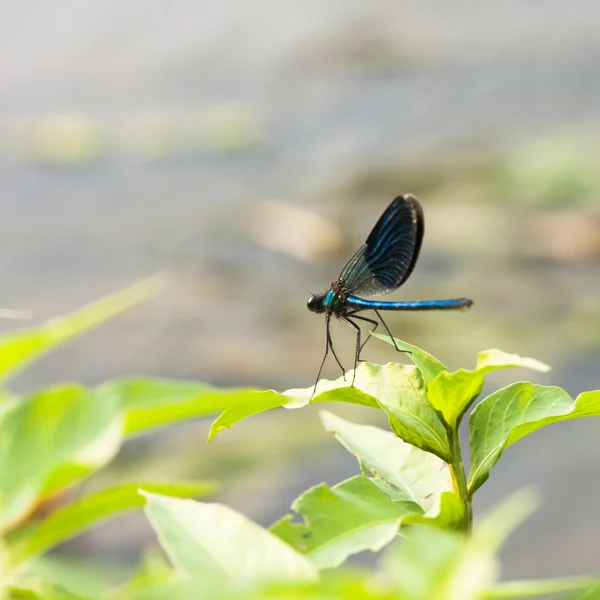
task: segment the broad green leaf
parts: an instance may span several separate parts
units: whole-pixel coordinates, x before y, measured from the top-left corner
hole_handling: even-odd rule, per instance
[[[0,337],[0,383],[44,354],[126,310],[155,295],[164,288],[165,283],[162,277],[156,276],[139,282],[128,288],[84,307],[69,315],[50,320],[38,327],[10,333]]]
[[[337,567],[350,555],[367,550],[376,552],[394,539],[401,525],[426,523],[447,528],[461,528],[464,522],[465,510],[462,501],[451,492],[442,492],[426,513],[417,503],[406,500],[404,495],[382,480],[369,478],[361,475],[351,478],[331,488],[325,484],[317,485],[304,493],[292,504],[292,509],[303,517],[303,522],[294,522],[292,515],[287,515],[272,526],[271,530],[293,547],[304,553],[321,569]]]
[[[480,394],[484,384],[484,376],[488,373],[495,370],[514,367],[522,367],[544,372],[548,371],[549,367],[540,362],[533,359],[492,349],[478,353],[476,370],[467,370],[461,369],[451,373],[446,371],[440,372],[430,383],[428,390],[428,398],[436,410],[440,412],[444,419],[451,429],[456,429],[465,413]]]
[[[443,491],[452,491],[452,482],[448,465],[436,456],[407,443],[392,433],[373,426],[352,423],[326,411],[321,411],[321,418],[326,430],[333,433],[343,446],[356,456],[363,472],[379,477],[393,486],[406,500],[416,502],[425,512],[437,503]]]
[[[316,578],[316,572],[312,564],[303,556],[272,534],[228,507],[218,504],[207,504],[189,500],[177,499],[144,492],[147,499],[146,513],[164,549],[175,567],[185,573],[208,580],[238,583],[297,579],[310,580]]]
[[[451,454],[447,432],[443,423],[428,399],[424,381],[419,370],[415,367],[391,363],[383,366],[366,364],[369,373],[368,382],[362,383],[364,391],[378,400],[380,408],[385,411],[389,418],[390,424],[395,434],[406,442],[423,450],[434,454],[446,462],[450,462]]]
[[[64,385],[48,389],[20,400],[12,402],[0,412],[0,456],[9,457],[0,470],[0,531],[9,529],[28,514],[44,494],[48,494],[83,477],[110,461],[119,449],[122,439],[122,420],[118,403],[107,398],[98,403],[92,393],[77,385]]]
[[[314,387],[298,389],[292,389],[279,393],[272,390],[264,391],[248,391],[240,394],[223,412],[213,423],[209,435],[209,441],[222,431],[243,419],[275,408],[282,407],[291,409],[300,408],[310,403],[325,402],[345,402],[378,408],[377,400],[364,393],[358,387],[350,387],[348,376],[346,380],[340,378],[334,381],[320,380],[317,389],[317,394],[313,395]],[[357,382],[367,364],[360,364],[357,372]]]
[[[562,388],[537,385],[529,383],[515,383],[499,390],[486,398],[474,409],[469,420],[470,433],[471,465],[468,487],[471,495],[489,478],[489,472],[499,459],[504,449],[530,433],[548,424],[565,420],[590,416],[600,416],[600,390],[582,393],[574,402]]]
[[[311,400],[312,388],[304,390],[289,390],[284,393],[294,399],[286,407],[295,408],[308,402],[341,401],[377,407],[387,414],[393,431],[406,442],[428,452],[435,454],[447,462],[450,460],[450,449],[446,430],[441,420],[427,398],[423,379],[417,367],[392,363],[381,365],[364,362],[359,365],[356,371],[354,387],[347,385],[333,389],[329,387],[341,384],[341,380],[320,382],[317,391],[324,390]]]
[[[273,526],[272,531],[300,551],[305,553],[319,569],[336,567],[346,560],[348,556],[365,550],[378,551],[394,539],[403,518],[409,515],[423,514],[422,509],[416,503],[403,500],[393,501],[369,478],[362,476],[356,476],[331,488],[324,484],[317,485],[300,496],[292,505],[292,509],[304,517],[305,523],[299,525],[292,523],[289,518],[281,520]]]
[[[455,532],[427,527],[411,528],[402,543],[393,548],[386,562],[388,573],[403,600],[430,600],[434,598],[442,600],[478,600],[496,579],[499,571],[497,552],[507,535],[530,513],[535,501],[530,494],[518,494],[506,501],[490,515],[486,515],[472,535],[467,538]]]
[[[451,459],[447,435],[444,425],[427,398],[423,378],[416,367],[392,363],[382,366],[366,362],[359,364],[353,386],[349,386],[353,375],[350,371],[345,377],[332,381],[320,380],[315,393],[314,387],[288,390],[282,394],[272,391],[258,392],[244,391],[213,423],[209,436],[209,440],[222,430],[245,418],[277,407],[300,408],[310,403],[333,402],[344,402],[379,408],[387,414],[394,432],[408,443],[435,454],[445,460]]]
[[[168,496],[195,497],[207,495],[214,492],[217,486],[210,482],[149,483],[139,482],[120,485],[97,492],[81,499],[53,513],[38,526],[28,533],[25,540],[20,539],[16,551],[20,560],[25,560],[36,554],[42,553],[76,536],[106,520],[133,510],[143,508],[145,500],[139,493],[140,487],[150,492]]]
[[[179,421],[211,415],[225,410],[229,407],[243,406],[259,392],[238,389],[220,390],[205,384],[185,381],[145,378],[112,380],[96,388],[95,393],[100,398],[110,397],[114,401],[115,397],[123,409],[125,424],[125,434],[132,436]]]
[[[443,364],[431,355],[417,347],[402,341],[394,338],[397,347],[402,350],[406,350],[407,357],[411,359],[419,369],[426,383],[431,383],[439,373],[449,370]],[[389,336],[382,334],[374,333],[373,336],[393,345],[395,344]]]

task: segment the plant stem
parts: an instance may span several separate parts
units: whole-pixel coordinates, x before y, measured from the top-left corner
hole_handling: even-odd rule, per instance
[[[460,444],[460,439],[457,430],[448,431],[452,457],[452,461],[449,465],[455,493],[459,496],[464,503],[466,511],[466,515],[465,532],[470,533],[472,529],[473,516],[472,507],[472,501],[467,489],[467,483]]]

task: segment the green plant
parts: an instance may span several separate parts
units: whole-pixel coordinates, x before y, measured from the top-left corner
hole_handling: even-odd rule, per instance
[[[450,372],[442,363],[419,348],[396,340],[416,365],[362,363],[357,370],[354,388],[342,381],[321,381],[314,398],[311,389],[246,393],[222,413],[213,424],[210,437],[247,417],[276,407],[299,408],[310,403],[343,402],[373,407],[386,413],[391,431],[347,421],[323,410],[322,423],[358,459],[362,473],[332,487],[322,483],[306,491],[291,506],[298,517],[286,515],[266,532],[224,506],[165,498],[148,493],[147,513],[179,577],[178,598],[193,598],[202,587],[206,598],[220,598],[225,588],[232,598],[391,598],[417,600],[538,597],[542,595],[572,592],[593,594],[592,589],[600,584],[599,577],[568,578],[546,581],[498,583],[496,553],[508,533],[536,506],[535,495],[523,494],[512,497],[479,524],[473,525],[472,501],[505,448],[544,425],[573,418],[600,415],[600,391],[583,393],[574,402],[563,389],[521,382],[506,386],[481,401],[468,417],[471,461],[468,476],[463,462],[459,432],[461,421],[482,391],[485,375],[494,370],[518,366],[547,372],[548,367],[538,361],[493,349],[479,354],[475,369]],[[357,575],[338,568],[352,555],[366,550],[377,551],[402,537],[377,573]],[[319,583],[313,583],[320,571]]]
[[[65,590],[39,578],[37,564],[39,557],[68,540],[106,520],[143,507],[144,499],[139,493],[140,488],[167,496],[198,497],[213,493],[218,486],[212,481],[129,481],[91,492],[81,491],[81,483],[103,468],[115,457],[124,441],[131,437],[185,418],[216,413],[230,405],[229,397],[238,391],[223,392],[202,384],[143,378],[111,381],[94,388],[71,383],[57,385],[22,396],[12,393],[7,386],[9,378],[42,355],[157,293],[165,285],[161,278],[151,278],[66,316],[49,321],[41,326],[0,336],[0,450],[0,595],[18,598],[70,598]]]
[[[474,524],[471,503],[505,448],[544,425],[568,419],[600,415],[600,391],[582,393],[574,402],[563,389],[519,382],[503,388],[482,399],[469,416],[470,469],[466,472],[459,434],[460,422],[480,395],[487,372],[513,366],[548,371],[541,362],[494,350],[480,353],[474,369],[450,372],[442,363],[419,348],[397,341],[415,365],[362,363],[357,370],[354,388],[341,381],[321,381],[314,397],[311,388],[281,392],[244,389],[218,390],[200,383],[140,378],[112,381],[90,389],[76,384],[61,384],[20,397],[4,388],[0,405],[0,593],[6,598],[140,600],[300,599],[457,600],[533,597],[560,593],[579,598],[600,598],[600,577],[590,577],[499,583],[497,552],[508,534],[536,507],[536,495],[526,491],[512,496]],[[164,482],[130,481],[82,495],[79,485],[113,460],[125,439],[181,420],[220,413],[211,428],[210,438],[248,416],[279,407],[294,409],[321,402],[344,402],[378,409],[387,416],[391,431],[351,422],[324,410],[320,415],[325,429],[358,458],[361,473],[331,487],[321,483],[304,492],[292,505],[295,515],[286,515],[267,530],[222,504],[191,500],[215,490],[214,482]],[[39,568],[39,556],[101,522],[143,506],[165,553],[147,553],[138,571],[122,585],[71,585],[53,571]],[[142,283],[63,318],[0,338],[0,377],[3,381],[37,357],[153,294],[159,286],[155,280]],[[345,565],[350,556],[368,550],[376,552],[388,547],[375,569]]]

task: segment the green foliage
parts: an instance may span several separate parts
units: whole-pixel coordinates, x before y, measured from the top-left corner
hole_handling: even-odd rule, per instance
[[[0,472],[0,530],[10,530],[33,509],[40,498],[72,484],[104,465],[114,457],[120,445],[121,420],[120,407],[116,401],[95,402],[91,392],[78,385],[64,385],[42,391],[23,398],[14,399],[5,405],[0,418],[0,454],[12,457]]]
[[[169,558],[178,569],[187,575],[223,584],[240,582],[249,583],[292,579],[297,580],[312,580],[316,578],[316,570],[309,560],[276,537],[228,507],[216,503],[206,504],[143,492],[147,499],[146,512]]]
[[[19,548],[15,547],[15,554],[22,561],[54,547],[106,520],[143,507],[145,503],[139,492],[140,488],[156,493],[184,498],[204,496],[215,492],[217,486],[209,482],[172,483],[136,482],[114,486],[84,497],[53,513],[39,525],[32,527],[18,538]]]
[[[582,393],[574,402],[565,391],[557,387],[549,387],[527,383],[517,383],[508,386],[492,394],[478,405],[470,417],[471,469],[469,481],[469,490],[472,495],[488,478],[490,470],[499,459],[504,449],[525,436],[548,424],[571,419],[594,416],[600,416],[600,391]]]
[[[202,384],[168,381],[145,380],[109,382],[95,389],[89,389],[77,384],[60,384],[20,397],[5,390],[0,391],[0,532],[0,599],[2,590],[9,590],[11,598],[78,598],[50,581],[37,580],[33,573],[33,559],[106,520],[144,506],[144,500],[137,491],[141,485],[150,492],[187,497],[198,497],[214,492],[216,484],[208,482],[130,482],[85,495],[73,488],[110,462],[117,454],[126,437],[153,427],[160,427],[183,418],[216,413],[229,405],[231,394],[216,391]],[[69,316],[59,318],[35,328],[10,333],[0,338],[0,376],[5,380],[32,361],[65,342],[155,294],[163,286],[161,278],[153,278],[86,307]],[[46,507],[51,510],[48,517],[37,516],[47,511]]]
[[[500,389],[481,401],[469,417],[470,470],[467,476],[458,432],[463,417],[480,396],[487,373],[512,366],[546,372],[549,368],[535,360],[495,350],[479,353],[475,369],[451,371],[438,360],[416,347],[396,340],[414,365],[360,363],[353,388],[345,380],[321,381],[317,387],[276,392],[245,389],[220,390],[199,382],[139,378],[110,381],[92,389],[73,383],[60,384],[19,397],[8,389],[0,390],[0,599],[147,600],[299,599],[332,600],[473,600],[491,598],[522,598],[565,593],[579,594],[571,598],[597,598],[600,577],[586,577],[499,583],[498,551],[509,533],[536,507],[536,497],[528,492],[514,495],[474,524],[471,510],[474,497],[507,446],[545,425],[569,419],[600,415],[600,391],[586,392],[573,401],[563,389],[520,382]],[[78,486],[116,457],[126,439],[188,419],[217,414],[208,439],[247,417],[279,407],[294,409],[321,402],[342,402],[381,411],[389,421],[390,430],[348,421],[328,411],[320,412],[324,427],[357,459],[361,473],[334,485],[316,484],[294,501],[291,511],[267,530],[224,505],[191,500],[215,492],[214,482],[130,481],[88,492]],[[107,520],[144,507],[164,554],[148,553],[137,572],[122,584],[77,582],[55,566],[43,568],[44,555],[66,541]],[[9,334],[0,338],[0,378],[6,379],[38,357],[155,293],[160,282],[150,280],[34,329]],[[373,570],[348,569],[344,564],[350,556],[365,551],[378,552],[389,546]]]

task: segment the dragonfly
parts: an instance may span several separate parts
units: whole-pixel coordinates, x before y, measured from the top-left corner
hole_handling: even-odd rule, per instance
[[[473,300],[465,298],[417,301],[383,301],[367,299],[391,292],[399,288],[410,276],[418,259],[424,233],[424,218],[422,208],[416,197],[410,194],[405,194],[395,198],[380,217],[364,244],[358,249],[326,292],[316,295],[312,294],[307,302],[308,310],[318,314],[325,313],[326,325],[326,349],[315,382],[315,391],[330,350],[345,377],[345,370],[335,351],[330,330],[331,319],[335,318],[353,329],[356,335],[356,344],[354,362],[353,387],[361,352],[371,335],[362,343],[359,322],[365,322],[372,326],[370,334],[382,323],[398,352],[403,352],[398,346],[389,328],[381,316],[380,311],[466,310],[473,305]],[[368,310],[373,311],[379,321],[360,314]]]

